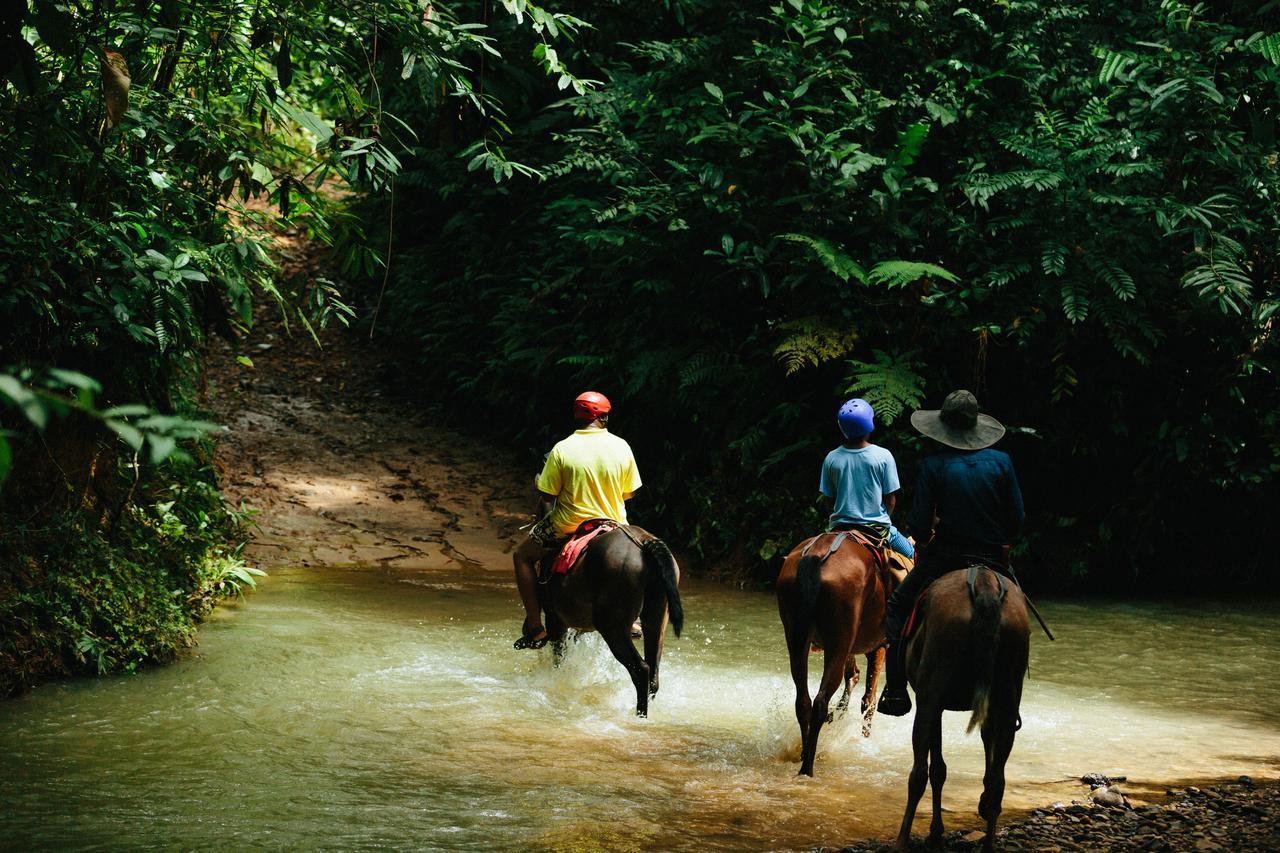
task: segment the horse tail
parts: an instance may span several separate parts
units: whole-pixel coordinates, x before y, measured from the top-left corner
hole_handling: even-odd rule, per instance
[[[806,631],[811,628],[814,622],[821,585],[821,576],[822,558],[809,553],[799,559],[796,570],[796,589],[799,611],[795,614],[798,626],[803,626]]]
[[[976,583],[971,584],[973,612],[970,627],[970,653],[974,669],[974,691],[972,697],[972,714],[966,730],[966,734],[983,725],[987,718],[994,679],[1001,627],[1004,595],[986,588],[979,589]]]
[[[674,556],[665,542],[657,538],[645,540],[641,546],[643,556],[657,568],[665,593],[670,621],[675,634],[679,638],[683,627],[684,615],[678,587],[678,572]]]

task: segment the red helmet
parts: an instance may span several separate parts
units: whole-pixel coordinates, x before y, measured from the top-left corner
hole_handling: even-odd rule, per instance
[[[573,404],[574,418],[580,421],[593,421],[598,418],[609,413],[611,409],[611,405],[608,399],[602,394],[592,391],[588,391],[578,395]]]

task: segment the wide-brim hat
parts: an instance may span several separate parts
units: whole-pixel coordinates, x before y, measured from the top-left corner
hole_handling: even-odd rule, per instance
[[[980,412],[976,396],[966,390],[958,390],[947,395],[940,410],[918,410],[912,413],[910,420],[913,427],[922,434],[947,446],[963,450],[977,450],[992,446],[1002,438],[1007,429],[996,419]]]

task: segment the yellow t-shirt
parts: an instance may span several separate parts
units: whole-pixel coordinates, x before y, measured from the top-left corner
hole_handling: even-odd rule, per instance
[[[554,446],[537,481],[539,491],[556,497],[556,503],[550,517],[551,523],[559,534],[571,534],[584,521],[599,518],[612,519],[622,524],[628,523],[624,503],[642,485],[634,457],[627,442],[603,429],[579,429]]]

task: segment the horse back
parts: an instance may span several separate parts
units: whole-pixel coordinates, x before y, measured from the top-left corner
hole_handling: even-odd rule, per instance
[[[776,583],[780,612],[785,622],[810,622],[799,612],[804,609],[797,573],[813,571],[813,561],[821,561],[818,568],[816,608],[811,623],[824,643],[833,641],[836,633],[853,630],[853,653],[867,653],[882,644],[887,588],[875,558],[865,545],[853,539],[846,539],[835,553],[826,556],[835,533],[827,533],[801,541],[786,557]],[[809,562],[802,566],[802,559]]]
[[[921,625],[908,646],[908,670],[917,693],[941,694],[945,709],[955,711],[971,710],[974,683],[977,676],[973,652],[975,601],[969,587],[966,568],[947,573],[931,584],[924,595]],[[1017,706],[1029,653],[1028,614],[1025,597],[1017,585],[1006,579],[1004,598],[999,604],[995,674],[997,693]],[[995,571],[979,570],[975,583],[975,594],[991,599],[999,597]]]

